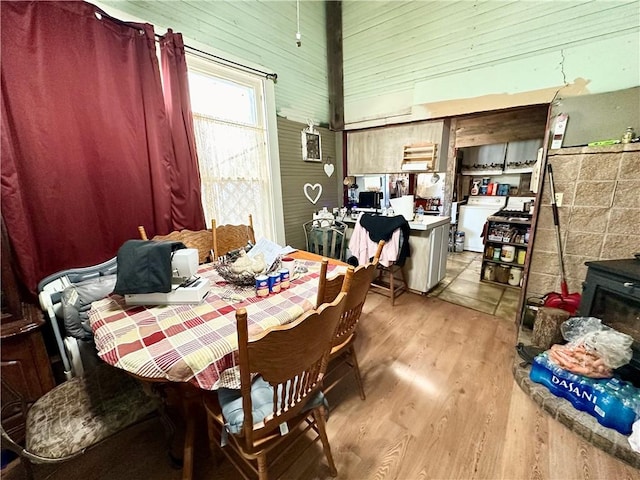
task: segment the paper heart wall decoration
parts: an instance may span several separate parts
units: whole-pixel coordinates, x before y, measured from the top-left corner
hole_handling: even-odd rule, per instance
[[[322,193],[322,185],[318,183],[314,184],[306,183],[304,186],[304,193],[306,197],[311,203],[316,204],[320,197]],[[317,193],[314,193],[316,189],[317,189]],[[313,194],[316,197],[312,197]]]
[[[325,172],[328,177],[331,177],[334,172],[335,167],[333,166],[335,165],[331,164],[328,163],[323,165],[325,166],[323,167]]]

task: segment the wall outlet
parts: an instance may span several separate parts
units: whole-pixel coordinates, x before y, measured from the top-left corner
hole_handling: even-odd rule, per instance
[[[555,202],[558,207],[561,207],[562,205],[563,197],[563,193],[555,193]]]

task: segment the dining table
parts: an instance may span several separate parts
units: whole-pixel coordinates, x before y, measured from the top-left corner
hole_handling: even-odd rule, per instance
[[[159,383],[176,391],[186,426],[182,446],[183,468],[182,479],[192,479],[195,418],[190,412],[199,407],[202,393],[223,387],[240,388],[237,367],[237,334],[235,312],[241,307],[247,310],[250,331],[255,333],[293,321],[307,311],[315,308],[322,256],[300,250],[287,255],[294,257],[296,266],[288,288],[264,297],[257,295],[255,287],[235,285],[221,277],[214,263],[201,264],[196,275],[209,280],[210,288],[208,294],[198,304],[160,305],[127,305],[124,297],[114,294],[93,303],[89,312],[89,319],[99,357],[107,363],[147,382]],[[328,275],[346,268],[346,264],[338,260],[329,259]]]

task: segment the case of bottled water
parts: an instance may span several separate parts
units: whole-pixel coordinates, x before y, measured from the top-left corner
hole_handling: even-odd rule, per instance
[[[555,395],[569,400],[574,407],[595,417],[598,422],[605,427],[612,428],[624,435],[630,435],[634,421],[640,418],[640,389],[636,388],[632,384],[616,378],[604,379],[595,379],[574,374],[559,367],[549,359],[545,351],[534,359],[530,375],[531,380],[546,387]]]

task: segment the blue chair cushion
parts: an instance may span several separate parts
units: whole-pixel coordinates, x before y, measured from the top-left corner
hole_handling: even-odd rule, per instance
[[[241,430],[244,418],[241,391],[237,389],[220,388],[218,391],[218,397],[227,430],[231,433],[237,433]],[[252,413],[254,424],[258,423],[273,412],[273,387],[260,376],[256,376],[251,385]],[[310,410],[324,404],[328,408],[327,402],[322,392],[318,391],[308,402],[305,406],[304,411]]]

